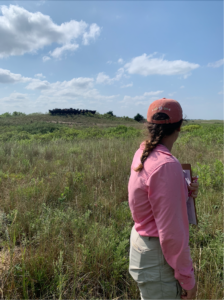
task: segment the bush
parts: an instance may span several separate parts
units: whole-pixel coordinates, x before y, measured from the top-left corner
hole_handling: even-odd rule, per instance
[[[27,114],[20,112],[14,111],[12,114],[12,116],[24,116]]]
[[[183,127],[182,126],[181,131],[189,132],[192,132],[193,131],[201,128],[201,126],[199,125],[188,125]]]
[[[1,117],[5,118],[5,117],[20,116],[24,116],[27,114],[20,112],[14,111],[12,114],[8,112],[5,113],[1,115],[0,116]]]
[[[51,133],[60,129],[61,127],[62,129],[62,125],[55,124],[49,123],[36,123],[38,122],[27,125],[16,126],[18,127],[16,128],[18,132],[25,131],[31,134],[44,134]]]
[[[144,117],[138,113],[134,118],[134,120],[137,120],[135,121],[139,122],[144,120]]]
[[[193,168],[194,173],[197,173],[199,177],[199,180],[204,188],[211,188],[214,190],[222,190],[223,188],[223,179],[224,177],[223,164],[220,160],[216,159],[212,165],[210,164],[200,164],[198,161],[195,168]]]
[[[97,127],[89,128],[78,129],[66,127],[58,124],[32,123],[32,124],[14,127],[9,131],[4,132],[2,129],[2,134],[0,131],[0,141],[3,142],[10,141],[35,140],[44,141],[48,141],[60,139],[67,140],[79,139],[94,138],[117,138],[121,137],[123,138],[134,137],[139,136],[141,130],[131,127],[127,127],[123,125],[101,129]]]
[[[5,113],[1,115],[0,116],[0,117],[4,118],[7,117],[11,117],[12,115],[8,112]]]
[[[110,112],[105,113],[110,115],[113,116],[114,116],[113,111],[108,111]]]

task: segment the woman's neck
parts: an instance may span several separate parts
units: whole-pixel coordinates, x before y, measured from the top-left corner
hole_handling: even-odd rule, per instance
[[[168,136],[163,137],[160,143],[161,144],[163,145],[171,152],[174,142],[176,141],[179,135],[180,129],[176,130],[175,129],[174,133]]]
[[[171,152],[173,144],[174,143],[166,142],[168,141],[164,141],[159,143],[162,144],[164,146]]]
[[[176,134],[179,134],[175,132],[174,134],[167,136],[163,137],[160,143],[161,144],[163,145],[171,152],[173,145],[176,140],[178,135]]]

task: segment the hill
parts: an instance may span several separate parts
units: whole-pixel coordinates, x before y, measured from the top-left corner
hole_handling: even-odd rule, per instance
[[[139,136],[141,127],[143,126],[134,120],[127,117],[120,118],[106,114],[104,115],[94,115],[89,116],[84,115],[70,116],[53,116],[46,114],[35,114],[31,115],[9,116],[0,118],[0,141],[4,142],[9,141],[20,141],[28,144],[33,141],[48,142],[54,140],[62,139],[67,141],[71,141],[75,139],[98,138],[105,138],[120,137],[127,138],[133,136]]]
[[[21,125],[40,122],[46,122],[58,124],[63,124],[71,126],[79,127],[80,126],[84,127],[97,126],[115,126],[123,124],[127,125],[139,124],[135,120],[128,117],[119,117],[113,116],[109,114],[99,114],[91,115],[93,114],[79,115],[71,115],[63,116],[56,115],[54,116],[50,114],[32,113],[34,114],[15,116],[9,116],[11,115],[3,116],[6,114],[0,115],[0,125]]]

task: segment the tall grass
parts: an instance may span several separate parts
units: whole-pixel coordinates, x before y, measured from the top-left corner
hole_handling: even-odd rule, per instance
[[[17,298],[24,299],[140,299],[139,292],[135,283],[128,273],[129,239],[133,223],[128,205],[128,194],[127,187],[132,159],[143,138],[138,130],[119,127],[104,130],[91,137],[92,129],[83,129],[90,134],[83,137],[83,133],[66,140],[63,135],[52,138],[35,138],[39,133],[43,136],[60,132],[66,133],[69,128],[61,129],[56,125],[56,130],[44,132],[27,131],[13,128],[13,133],[5,142],[0,144],[0,200],[3,217],[1,223],[1,260],[0,264],[1,280],[1,297],[7,299]],[[200,189],[196,204],[199,223],[198,227],[190,225],[190,247],[195,269],[195,276],[198,283],[197,299],[220,299],[222,295],[223,269],[223,232],[223,212],[222,208],[223,186],[223,163],[221,139],[222,129],[206,140],[212,125],[204,124],[199,128],[181,133],[180,138],[171,152],[183,163],[192,163],[194,175],[199,174]],[[19,139],[14,136],[24,131],[29,133],[29,139]]]

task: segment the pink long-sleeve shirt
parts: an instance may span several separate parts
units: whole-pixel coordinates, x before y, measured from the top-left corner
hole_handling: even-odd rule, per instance
[[[140,163],[140,159],[145,146],[143,142],[135,153],[131,167],[131,173],[128,186],[129,200],[129,205],[135,225],[136,231],[143,236],[159,237],[160,242],[163,254],[167,262],[174,270],[174,276],[185,290],[189,290],[193,288],[195,284],[194,272],[192,260],[190,255],[189,238],[189,226],[186,203],[188,196],[188,190],[181,165],[177,158],[173,156],[170,152],[164,145],[160,144],[153,150],[145,161],[143,170],[139,172],[133,171]]]

